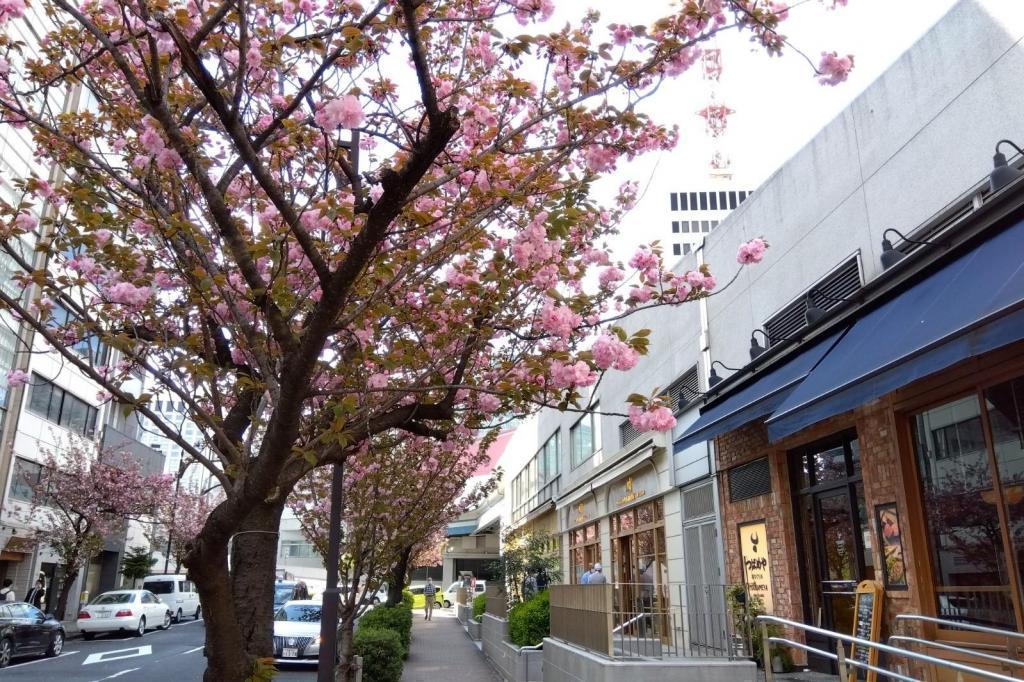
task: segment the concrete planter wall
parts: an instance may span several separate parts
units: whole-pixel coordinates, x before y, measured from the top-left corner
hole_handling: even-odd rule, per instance
[[[467,624],[467,630],[471,639],[478,642],[482,636],[482,624],[479,622],[471,618]]]
[[[543,652],[543,682],[633,682],[640,679],[646,682],[677,682],[682,679],[688,682],[756,682],[758,670],[752,661],[733,661],[711,658],[668,658],[661,660],[613,660],[557,640],[545,638]]]
[[[497,618],[489,614],[484,614],[481,626],[481,635],[483,652],[506,682],[543,682],[543,650],[523,649],[508,642],[508,620],[501,618]]]
[[[464,604],[456,604],[456,613],[458,621],[465,626],[472,618],[472,607]]]

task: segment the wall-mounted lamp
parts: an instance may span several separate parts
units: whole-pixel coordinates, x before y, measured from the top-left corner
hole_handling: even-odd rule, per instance
[[[814,325],[826,316],[827,312],[816,304],[814,300],[814,295],[817,290],[812,289],[807,292],[805,300],[805,321],[808,326]]]
[[[890,228],[883,231],[882,248],[882,252],[880,258],[883,269],[887,269],[901,260],[906,257],[906,254],[896,249],[887,237],[890,232],[900,237],[903,242],[924,246],[926,245],[931,246],[938,245],[934,242],[915,240],[907,237],[897,230]]]
[[[729,371],[740,371],[735,368],[731,368],[716,360],[712,362],[709,377],[709,386],[714,387],[724,379],[719,376],[715,370],[715,365],[718,365]]]
[[[749,350],[750,356],[752,361],[758,357],[766,351],[767,347],[770,342],[787,341],[791,341],[795,339],[780,337],[771,337],[764,329],[756,328],[751,333],[751,345]],[[764,337],[766,346],[762,346],[757,340],[755,336],[758,332]]]
[[[1019,154],[1024,155],[1024,150],[1009,140],[1004,139],[997,142],[993,159],[993,169],[990,175],[990,189],[993,193],[998,191],[1022,175],[1022,171],[1014,167],[1008,165],[1007,159],[1005,155],[999,151],[999,147],[1004,144],[1011,146]]]

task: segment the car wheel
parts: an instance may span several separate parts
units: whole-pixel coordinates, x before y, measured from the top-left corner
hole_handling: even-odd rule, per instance
[[[162,624],[159,629],[166,630],[170,628],[172,620],[169,612],[165,612],[164,619]],[[181,613],[179,609],[177,620],[173,622],[181,622]]]
[[[444,600],[443,604],[444,608],[450,608],[451,606],[451,602],[448,600]]]
[[[81,632],[83,640],[88,641],[92,641],[95,637],[95,633],[91,632]]]
[[[173,622],[176,624],[181,622],[183,614],[182,615],[182,610],[179,608],[176,613],[174,617]]]
[[[144,616],[141,616],[139,622],[137,629],[135,633],[136,636],[141,637],[145,634],[146,628],[146,620]]]
[[[201,606],[197,606],[197,608],[195,614],[195,620],[198,620],[202,618],[202,611]]]
[[[46,656],[51,657],[55,657],[60,655],[63,649],[64,643],[64,633],[59,630],[54,633],[49,646],[46,652]]]
[[[0,639],[0,668],[6,667],[10,664],[13,653],[13,643],[9,638]]]

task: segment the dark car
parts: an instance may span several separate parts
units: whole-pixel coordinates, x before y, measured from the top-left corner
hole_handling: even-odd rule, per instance
[[[44,613],[30,604],[22,602],[0,602],[0,668],[8,666],[14,657],[35,655],[58,656],[63,650],[65,635],[63,626],[52,616]]]

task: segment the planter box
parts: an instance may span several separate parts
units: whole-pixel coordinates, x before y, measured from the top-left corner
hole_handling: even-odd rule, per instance
[[[755,682],[757,678],[757,668],[752,661],[715,658],[687,657],[658,659],[610,659],[559,640],[545,638],[543,653],[543,680],[550,682],[633,682],[639,680],[646,682],[677,682],[682,679],[688,682]]]
[[[482,624],[473,619],[470,619],[467,624],[467,631],[471,639],[478,642],[482,636]]]
[[[462,604],[458,604],[456,607],[456,613],[458,621],[463,625],[466,625],[472,618],[472,607]]]
[[[483,652],[506,682],[543,682],[543,651],[538,649],[523,649],[508,642],[508,620],[485,613],[481,625]]]

